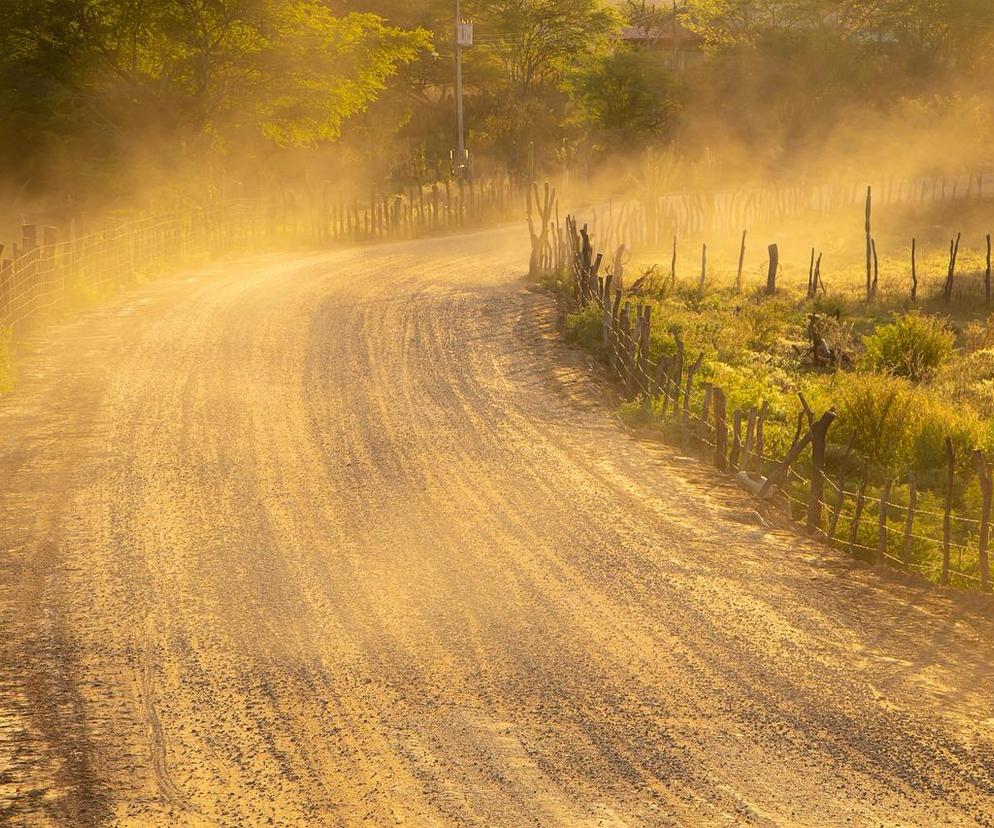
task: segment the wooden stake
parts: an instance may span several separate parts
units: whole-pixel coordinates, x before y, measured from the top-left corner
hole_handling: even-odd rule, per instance
[[[872,297],[872,251],[871,228],[872,192],[872,187],[868,186],[866,191],[865,210],[865,229],[866,251],[866,297],[868,302]]]
[[[768,245],[769,259],[768,273],[766,291],[766,295],[774,295],[776,291],[776,279],[779,262],[779,253],[778,246],[776,243]]]
[[[978,449],[974,451],[973,456],[974,465],[978,474],[982,497],[982,506],[978,554],[978,558],[981,580],[981,587],[984,592],[990,591],[990,571],[988,555],[988,548],[990,532],[990,522],[992,499],[994,492],[994,479],[992,479],[992,464],[987,462],[982,451]]]
[[[911,301],[914,302],[916,301],[918,283],[916,261],[916,238],[913,236],[911,244],[911,275],[912,279],[911,294]]]
[[[943,522],[943,544],[942,549],[943,557],[941,577],[941,584],[946,587],[949,583],[950,563],[950,549],[951,517],[955,468],[955,454],[950,437],[945,437],[945,446],[947,461],[947,475],[946,492]]]
[[[742,276],[744,263],[744,259],[746,251],[746,243],[747,231],[743,230],[742,235],[735,286],[736,292],[740,292],[742,288]]]

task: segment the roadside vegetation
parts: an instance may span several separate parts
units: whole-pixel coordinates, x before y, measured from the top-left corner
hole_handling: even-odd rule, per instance
[[[624,300],[650,310],[649,365],[674,357],[681,342],[686,363],[702,358],[688,407],[700,412],[709,384],[723,389],[729,412],[765,409],[765,457],[754,471],[769,474],[797,438],[806,413],[834,410],[837,416],[827,435],[824,533],[862,558],[876,561],[880,547],[880,498],[886,499],[884,553],[894,564],[940,579],[944,508],[948,483],[947,437],[955,453],[950,540],[954,585],[975,587],[983,494],[974,454],[978,448],[986,458],[994,457],[994,309],[984,303],[983,265],[968,262],[959,275],[958,293],[947,300],[933,284],[912,303],[898,282],[869,302],[861,295],[864,272],[857,266],[832,273],[833,290],[819,290],[813,298],[795,284],[780,286],[772,296],[754,282],[738,290],[727,280],[674,277],[668,266],[642,264],[626,267]],[[576,309],[571,273],[547,273],[542,279],[565,306],[564,338],[608,363],[602,308],[596,303]],[[629,424],[689,448],[687,433],[664,394],[632,394],[621,404],[620,413]],[[802,517],[811,467],[810,452],[803,453],[782,488],[794,518]],[[865,462],[866,482],[860,519],[853,533],[856,493]],[[909,539],[904,522],[914,480],[915,517]],[[921,260],[922,272],[937,272],[943,263],[939,254]],[[838,504],[836,486],[850,493]]]

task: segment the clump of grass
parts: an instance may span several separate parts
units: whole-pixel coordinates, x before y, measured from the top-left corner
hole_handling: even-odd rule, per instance
[[[865,349],[864,364],[872,369],[885,372],[897,377],[904,377],[915,383],[930,379],[952,357],[955,337],[942,320],[936,317],[912,313],[900,317],[891,323],[879,326],[875,331],[864,339]]]

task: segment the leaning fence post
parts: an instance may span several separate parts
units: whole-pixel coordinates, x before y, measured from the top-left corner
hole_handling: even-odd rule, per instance
[[[947,461],[947,479],[945,503],[943,521],[943,542],[942,549],[943,557],[941,579],[941,585],[945,586],[949,585],[950,563],[950,548],[951,516],[955,467],[955,454],[950,437],[945,437],[945,446]]]
[[[887,537],[887,524],[886,526],[888,503],[891,492],[893,481],[892,479],[888,479],[881,494],[878,512],[878,535],[876,555],[876,564],[884,563],[886,557]]]
[[[828,430],[835,418],[835,411],[830,411],[811,427],[812,456],[812,473],[808,504],[806,529],[809,534],[816,530],[820,530],[824,487],[824,461]]]
[[[983,452],[978,449],[973,452],[973,460],[979,479],[982,496],[982,506],[978,554],[978,560],[981,578],[981,586],[983,591],[990,591],[990,576],[988,554],[988,548],[990,529],[990,518],[992,498],[992,490],[994,490],[994,483],[992,479],[991,464],[985,460]]]
[[[761,404],[756,423],[755,438],[753,455],[751,459],[751,469],[762,475],[765,449],[764,434],[764,428],[769,406],[768,401],[763,400]]]
[[[811,428],[803,438],[796,442],[781,462],[769,475],[758,492],[759,498],[764,498],[779,480],[786,480],[790,467],[796,460],[808,443],[812,441],[815,429],[823,429],[827,432],[829,426],[836,416],[834,411],[828,410]]]
[[[704,383],[704,395],[701,416],[698,425],[698,438],[701,443],[707,444],[707,432],[710,419],[710,415],[713,393],[713,387],[711,383]]]
[[[740,467],[747,472],[750,471],[750,461],[753,445],[756,425],[757,411],[755,407],[750,407],[748,411],[745,439],[742,450]]]

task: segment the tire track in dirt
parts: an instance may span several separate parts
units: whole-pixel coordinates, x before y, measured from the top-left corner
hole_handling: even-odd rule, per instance
[[[0,577],[0,600],[29,659],[0,673],[0,686],[18,685],[20,729],[0,730],[0,739],[45,757],[0,786],[0,808],[62,824],[595,825],[740,824],[991,824],[994,802],[990,608],[959,604],[890,573],[869,570],[786,534],[727,519],[749,501],[702,468],[678,464],[664,447],[635,442],[617,426],[590,362],[559,344],[549,303],[514,279],[521,239],[505,231],[304,256],[279,256],[224,266],[189,281],[144,288],[105,311],[53,332],[35,362],[50,367],[0,406],[0,424],[9,434],[0,467],[16,470],[0,494],[9,572],[45,572],[36,607],[20,599],[12,574]],[[59,665],[58,681],[80,701],[62,739],[30,677]],[[50,372],[69,364],[85,398]],[[22,519],[33,492],[42,492],[39,522]],[[73,353],[81,329],[94,337],[85,355]],[[60,805],[46,807],[28,790],[51,792]],[[36,412],[59,410],[43,430]],[[45,656],[38,641],[63,642]]]

